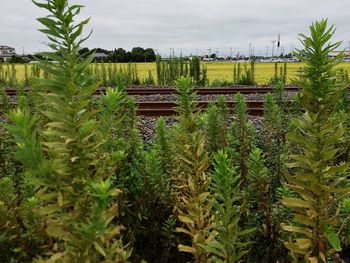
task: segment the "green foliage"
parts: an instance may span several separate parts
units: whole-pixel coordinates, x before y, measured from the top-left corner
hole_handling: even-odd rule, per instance
[[[343,53],[333,58],[329,58],[329,54],[338,48],[341,42],[330,44],[329,42],[334,32],[333,26],[327,28],[327,20],[313,23],[310,28],[311,36],[301,35],[301,42],[304,46],[304,50],[299,50],[298,57],[308,65],[302,70],[300,85],[302,87],[301,104],[305,110],[303,116],[295,120],[298,129],[288,135],[289,139],[300,146],[301,153],[289,156],[294,161],[287,166],[294,169],[294,173],[286,177],[290,189],[297,193],[297,197],[283,197],[283,204],[293,211],[294,219],[298,224],[287,224],[283,226],[284,230],[298,235],[292,236],[290,240],[286,242],[286,246],[296,258],[302,256],[306,262],[328,262],[329,258],[340,249],[334,239],[336,237],[331,230],[339,225],[336,212],[339,201],[343,193],[348,193],[347,180],[343,173],[348,169],[349,163],[341,163],[337,162],[337,156],[341,150],[338,146],[344,139],[344,119],[339,118],[336,126],[332,123],[337,103],[344,87],[336,85],[334,81],[336,74],[333,68],[342,60]]]
[[[211,230],[212,226],[211,204],[208,198],[210,194],[209,191],[210,177],[206,174],[209,164],[209,159],[205,150],[205,137],[198,124],[197,116],[196,112],[197,108],[194,102],[195,94],[191,85],[191,81],[189,77],[182,78],[177,81],[178,98],[177,105],[178,119],[179,123],[172,129],[171,147],[174,153],[174,161],[172,174],[177,191],[177,202],[175,206],[175,210],[181,224],[176,231],[185,234],[187,238],[184,242],[180,241],[178,248],[180,252],[186,252],[192,254],[196,262],[205,262],[208,258],[208,253],[201,247],[206,241]],[[190,245],[186,243],[190,240]]]
[[[283,83],[285,84],[287,80],[287,65],[286,61],[283,65],[283,68],[281,65],[278,69],[278,62],[275,62],[274,67],[274,76],[270,79],[269,84],[271,85],[275,85],[279,83]]]
[[[80,12],[81,6],[77,5],[69,6],[67,0],[57,0],[44,3],[33,2],[39,7],[48,11],[51,15],[37,19],[44,27],[41,31],[46,34],[50,41],[48,45],[54,52],[43,52],[39,65],[43,71],[50,74],[51,78],[37,79],[34,84],[37,89],[43,89],[47,91],[41,94],[46,103],[43,107],[42,116],[33,117],[27,108],[19,108],[9,114],[10,124],[6,126],[16,144],[16,159],[23,164],[23,173],[21,179],[25,192],[18,196],[19,208],[13,216],[24,223],[17,225],[17,232],[13,238],[19,240],[17,246],[13,251],[22,251],[22,259],[35,259],[39,262],[46,260],[67,262],[78,261],[105,261],[126,262],[131,254],[123,245],[120,239],[120,232],[124,228],[115,221],[118,213],[117,199],[121,191],[114,188],[112,182],[114,162],[109,152],[104,150],[104,140],[100,131],[96,111],[92,110],[91,96],[98,85],[94,84],[87,86],[90,77],[84,74],[94,55],[83,57],[76,54],[84,40],[80,37],[87,20],[74,24],[74,17]],[[30,237],[23,236],[22,233],[27,233]],[[28,252],[32,245],[34,251]],[[5,224],[5,232],[9,230]]]
[[[0,62],[0,86],[1,86],[5,85],[6,81],[6,73],[4,68],[3,63]]]
[[[206,113],[207,117],[205,130],[206,132],[206,141],[207,149],[210,154],[213,154],[220,149],[219,139],[218,135],[219,125],[219,121],[218,119],[219,115],[217,107],[212,101],[208,106]]]
[[[183,168],[184,168],[182,173],[178,175],[177,186],[179,190],[180,202],[177,208],[178,212],[178,219],[184,226],[177,228],[177,231],[185,234],[191,238],[191,246],[180,244],[178,247],[179,251],[193,254],[196,262],[205,262],[208,258],[208,253],[203,249],[201,245],[205,244],[210,237],[209,234],[212,228],[212,215],[210,212],[212,206],[208,199],[210,194],[209,191],[210,177],[206,174],[206,170],[209,164],[209,160],[204,149],[204,136],[197,132],[190,134],[189,143],[183,147],[183,152],[179,158]]]
[[[206,111],[206,121],[205,125],[206,139],[206,143],[207,149],[210,154],[213,154],[219,150],[223,149],[227,146],[228,136],[228,132],[227,127],[229,114],[224,96],[220,96],[219,101],[217,107],[215,103],[210,103]]]
[[[182,77],[190,77],[193,85],[198,86],[205,86],[208,84],[207,73],[207,68],[203,65],[201,70],[200,60],[199,57],[193,57],[192,60],[185,60],[182,58],[177,59],[173,58],[164,62],[159,55],[156,60],[157,82],[159,86],[167,86],[165,85],[171,86],[177,83],[175,82]]]
[[[159,86],[163,86],[167,85],[172,86],[176,80],[184,76],[185,78],[188,74],[188,72],[185,72],[184,67],[187,67],[188,63],[188,62],[183,60],[182,58],[178,59],[171,59],[167,61],[162,61],[161,57],[157,56],[156,62],[157,76],[157,82]]]
[[[94,81],[101,82],[102,86],[106,87],[110,86],[119,86],[123,81],[123,86],[140,85],[141,83],[140,78],[139,80],[138,74],[137,67],[135,63],[129,63],[125,65],[121,65],[117,68],[116,64],[107,63],[95,63],[87,68],[85,73],[92,75]],[[150,81],[150,79],[146,79],[145,82]],[[90,54],[89,52],[85,54]],[[148,83],[143,83],[146,84]]]
[[[250,63],[250,67],[248,70],[247,64],[243,64],[244,70],[242,73],[241,64],[239,62],[234,64],[233,77],[233,83],[236,85],[255,85],[255,60],[252,60]]]
[[[215,79],[211,82],[210,86],[213,87],[219,87],[232,86],[233,84],[234,83],[223,79]]]
[[[208,262],[239,262],[248,251],[249,242],[245,242],[242,237],[254,231],[254,229],[249,229],[241,230],[239,226],[239,222],[241,218],[242,210],[240,197],[239,182],[240,177],[237,173],[235,168],[231,164],[227,154],[220,150],[214,157],[214,170],[211,174],[212,179],[211,186],[213,208],[212,208],[215,219],[213,234],[213,239],[211,239],[203,246],[212,256]]]
[[[239,93],[234,96],[235,104],[234,112],[235,114],[235,118],[232,125],[229,137],[230,154],[234,160],[239,162],[240,171],[242,179],[243,185],[245,184],[248,171],[247,165],[249,152],[253,147],[255,139],[255,129],[253,125],[248,118],[246,101],[244,95]]]
[[[219,118],[219,128],[218,132],[219,132],[218,136],[219,138],[219,142],[222,148],[226,147],[228,144],[228,126],[230,114],[229,110],[227,106],[225,96],[221,95],[222,96],[219,96],[218,106]]]
[[[195,100],[196,94],[191,83],[191,79],[188,77],[184,78],[181,78],[176,82],[178,95],[176,95],[177,101],[177,105],[176,110],[178,114],[177,118],[182,129],[186,132],[191,133],[198,128],[198,124],[195,118],[194,114],[197,110],[197,103],[193,100]]]
[[[247,227],[254,227],[258,228],[254,236],[252,236],[252,249],[248,256],[248,261],[255,262],[270,262],[280,260],[286,260],[286,251],[283,247],[283,243],[279,241],[280,231],[281,233],[280,223],[290,217],[288,213],[281,205],[277,193],[276,176],[273,170],[273,168],[269,170],[265,165],[266,161],[261,150],[259,148],[255,148],[250,152],[248,162],[248,169],[247,188],[243,190],[244,201],[246,202],[244,218],[244,225]]]
[[[172,210],[175,202],[174,187],[172,179],[163,169],[160,156],[157,149],[151,149],[142,155],[142,180],[139,184],[142,186],[140,194],[131,192],[128,196],[128,203],[126,204],[129,208],[123,217],[125,224],[129,225],[131,230],[130,241],[133,245],[134,249],[132,260],[139,262],[140,259],[144,259],[150,262],[168,262],[181,256],[176,254],[175,222],[171,221],[172,217]],[[166,230],[162,231],[162,227],[167,223],[171,224]]]
[[[142,82],[146,85],[153,86],[155,86],[155,84],[156,84],[152,74],[150,70],[148,72],[148,77]]]
[[[286,144],[286,140],[285,135],[288,129],[288,124],[290,121],[289,112],[287,111],[287,107],[286,103],[283,98],[283,93],[284,87],[282,82],[280,82],[275,86],[273,94],[268,93],[265,97],[264,106],[264,127],[263,127],[265,134],[264,138],[265,144],[267,161],[272,173],[276,175],[273,184],[276,187],[280,186],[280,182],[282,181],[283,175],[285,171],[284,160],[288,145]]]
[[[339,214],[339,218],[340,226],[339,230],[337,231],[342,243],[347,248],[350,244],[350,198],[346,196],[341,202]]]
[[[169,174],[172,168],[173,158],[173,152],[171,151],[171,147],[169,141],[170,137],[167,131],[166,130],[166,124],[164,118],[160,117],[157,121],[155,131],[156,129],[155,140],[154,145],[159,155],[163,171]]]
[[[257,134],[248,116],[245,98],[241,93],[236,95],[232,127],[228,129],[230,113],[223,95],[217,103],[211,103],[203,115],[198,106],[194,86],[208,85],[206,68],[197,56],[190,61],[182,58],[165,61],[157,58],[157,82],[162,85],[177,85],[177,115],[175,124],[170,128],[163,117],[157,120],[154,143],[144,145],[139,134],[136,102],[124,92],[127,85],[140,85],[136,65],[91,64],[95,54],[80,48],[85,39],[80,35],[88,21],[74,22],[81,9],[81,5],[69,5],[67,0],[47,0],[35,4],[49,12],[49,16],[38,19],[48,37],[51,51],[38,55],[39,65],[26,65],[23,83],[18,82],[14,65],[0,65],[0,85],[34,85],[29,97],[19,88],[18,108],[11,111],[4,88],[0,92],[2,113],[9,112],[0,116],[7,123],[0,126],[0,255],[3,262],[236,262],[340,262],[350,244],[349,160],[349,127],[347,89],[349,82],[347,71],[333,69],[341,61],[342,55],[332,58],[327,55],[340,45],[329,43],[334,29],[327,27],[326,21],[317,22],[311,26],[311,37],[302,36],[303,49],[298,55],[306,64],[299,81],[302,91],[291,110],[284,97],[287,68],[275,65],[274,92],[265,97],[265,114],[261,133]],[[255,82],[255,60],[249,64],[236,63],[234,67],[234,84],[251,84]],[[93,95],[100,83],[107,88],[96,102]],[[137,61],[147,59],[143,48],[134,48]],[[154,85],[155,81],[150,71],[144,83]],[[226,83],[214,81],[212,85],[221,86]],[[289,125],[290,115],[298,117]]]
[[[6,90],[5,92],[5,88],[0,86],[0,111],[4,113],[7,112],[10,106],[9,104],[9,100]]]
[[[337,111],[342,112],[340,111],[348,113],[349,111],[349,104],[348,93],[346,88],[349,87],[350,82],[349,79],[348,72],[343,69],[339,69],[337,72],[335,82],[337,86],[341,86],[342,87],[342,91],[340,96],[339,101],[337,104]]]

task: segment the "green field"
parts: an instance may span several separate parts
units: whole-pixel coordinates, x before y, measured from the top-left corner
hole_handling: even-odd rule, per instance
[[[216,79],[232,81],[233,77],[234,62],[202,62],[201,64],[206,66],[208,71],[207,72],[210,83]],[[255,79],[258,84],[267,84],[274,74],[274,63],[256,63]],[[138,75],[141,80],[145,79],[148,75],[148,72],[151,71],[154,78],[156,79],[156,63],[137,63],[137,69]],[[287,63],[287,73],[288,83],[291,83],[291,80],[296,76],[296,72],[305,65],[302,63]],[[24,80],[24,65],[16,65],[16,74],[18,80]],[[342,63],[337,67],[342,68],[350,72],[350,63]],[[125,67],[126,64],[117,63],[117,67]],[[4,66],[4,71],[8,70],[9,67]],[[278,66],[279,67],[283,66],[283,63],[279,63]],[[248,68],[249,66],[248,62],[247,64]],[[30,75],[30,69],[29,72]]]

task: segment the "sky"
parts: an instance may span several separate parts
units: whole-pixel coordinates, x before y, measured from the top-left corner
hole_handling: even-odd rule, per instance
[[[129,51],[136,46],[154,49],[165,57],[172,51],[178,56],[182,50],[182,55],[203,55],[216,52],[221,56],[241,54],[249,54],[249,48],[254,55],[271,55],[273,45],[272,41],[277,39],[280,33],[281,49],[278,51],[275,45],[274,53],[283,50],[286,54],[292,49],[300,46],[298,39],[298,33],[308,33],[308,26],[317,19],[328,18],[329,24],[334,24],[337,29],[334,41],[343,40],[342,48],[348,48],[350,39],[349,0],[241,0],[78,0],[74,0],[70,3],[78,3],[84,5],[79,19],[91,17],[91,21],[86,28],[85,34],[93,30],[91,37],[83,46],[91,48],[98,47],[110,50],[121,47]],[[47,50],[45,36],[36,30],[42,26],[35,19],[46,15],[46,11],[37,7],[29,0],[0,0],[0,45],[7,45],[15,48],[18,54],[35,52]]]

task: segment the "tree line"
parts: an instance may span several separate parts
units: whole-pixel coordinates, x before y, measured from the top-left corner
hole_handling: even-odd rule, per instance
[[[89,50],[89,48],[83,48],[78,52],[81,54],[91,51],[93,51],[98,55],[94,58],[95,62],[118,62],[122,63],[127,62],[154,62],[156,59],[156,55],[153,49],[151,48],[134,47],[131,51],[126,51],[126,50],[122,48],[118,48],[111,51],[104,49],[100,48],[96,48]],[[99,56],[99,54],[104,54],[107,56]]]
[[[127,51],[122,48],[117,48],[113,50],[109,50],[101,48],[96,48],[90,49],[86,47],[78,51],[79,55],[86,53],[95,52],[96,54],[93,62],[116,62],[120,63],[135,62],[156,62],[156,55],[153,49],[151,48],[134,47],[131,51]],[[33,61],[37,58],[41,59],[42,57],[40,53],[36,54],[29,54],[25,56],[13,55],[9,62],[10,63],[28,63],[29,61]]]

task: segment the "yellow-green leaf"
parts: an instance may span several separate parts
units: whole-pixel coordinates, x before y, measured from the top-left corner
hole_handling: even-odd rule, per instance
[[[62,192],[59,191],[57,195],[57,201],[59,206],[62,207],[63,203],[63,197]]]
[[[296,198],[284,197],[282,201],[283,204],[288,207],[292,207],[305,208],[314,209],[313,205],[312,205],[311,201],[304,201]]]
[[[179,215],[178,217],[181,222],[185,223],[194,224],[195,222],[190,218],[186,216],[183,216]]]
[[[99,253],[105,257],[106,255],[106,254],[103,248],[95,241],[94,243],[93,241],[93,244],[95,248]]]
[[[178,250],[181,252],[185,252],[193,254],[196,254],[196,249],[195,249],[192,247],[179,244],[178,246]]]

